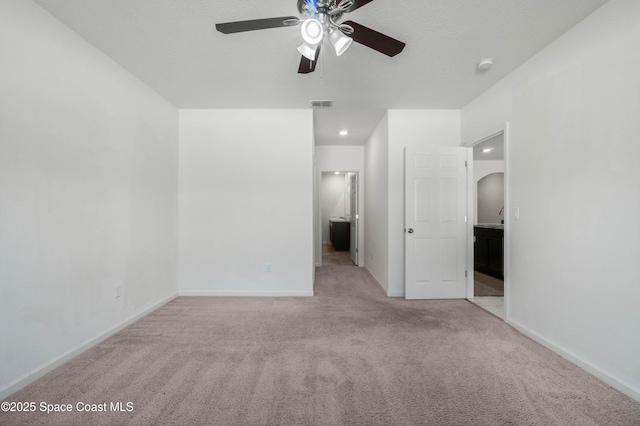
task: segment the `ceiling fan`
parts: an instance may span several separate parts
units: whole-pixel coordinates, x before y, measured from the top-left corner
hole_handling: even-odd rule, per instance
[[[298,73],[309,73],[314,72],[323,41],[327,36],[338,56],[342,55],[354,41],[386,55],[392,57],[400,53],[405,47],[405,43],[352,21],[339,22],[344,13],[350,13],[374,0],[297,0],[297,7],[301,17],[289,16],[222,23],[216,24],[216,29],[222,33],[227,34],[272,28],[287,27],[301,25],[301,31],[303,42],[297,49],[302,55],[299,67]]]

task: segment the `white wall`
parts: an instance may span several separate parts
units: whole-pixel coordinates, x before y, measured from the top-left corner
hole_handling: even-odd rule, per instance
[[[511,205],[520,209],[520,221],[509,220],[510,257],[508,322],[591,372],[640,401],[640,289],[636,264],[640,256],[640,166],[640,101],[640,10],[640,3],[635,0],[612,0],[602,7],[495,86],[465,107],[462,112],[463,133],[466,143],[490,134],[510,120],[509,188]]]
[[[4,0],[0,5],[0,363],[0,399],[48,371],[85,347],[108,335],[124,323],[176,295],[178,110],[34,3],[21,0]],[[115,285],[122,285],[122,297],[115,299]]]
[[[179,281],[181,294],[232,295],[313,295],[313,290],[313,151],[312,110],[180,110]],[[271,263],[272,273],[265,272],[265,263]]]
[[[404,295],[404,147],[409,146],[460,146],[460,110],[389,110],[388,115],[388,225],[388,295],[394,297],[400,297]]]
[[[497,173],[504,173],[504,160],[484,160],[480,161],[473,161],[473,178],[475,185],[481,179],[486,176],[490,174]]]
[[[478,224],[478,192],[477,192],[479,180],[493,173],[504,173],[504,160],[475,160],[473,163],[473,185],[474,213],[473,223]],[[504,218],[504,217],[498,218],[498,222]]]
[[[315,151],[317,172],[328,171],[350,171],[359,173],[359,195],[358,199],[360,210],[359,214],[358,233],[359,237],[358,245],[359,255],[358,260],[359,266],[364,266],[364,260],[366,253],[364,238],[366,216],[364,212],[365,182],[364,164],[365,150],[365,146],[316,146]],[[319,229],[324,228],[324,222],[315,225]],[[316,264],[320,264],[321,251],[316,259]]]
[[[316,150],[313,148],[312,153],[313,173],[312,177],[313,191],[313,201],[312,205],[313,215],[313,260],[316,267],[320,265],[322,253],[321,248],[320,211],[320,193],[319,189],[320,185],[320,177],[317,162]],[[313,146],[315,147],[315,134],[312,136]],[[315,274],[314,272],[313,284],[315,289]]]
[[[320,171],[353,171],[364,172],[364,146],[315,146],[316,163]]]
[[[478,211],[477,216],[478,223],[485,224],[500,224],[504,213],[504,173],[494,173],[482,178],[477,184],[476,190],[477,200],[477,207]]]
[[[386,291],[388,290],[388,270],[389,266],[388,255],[388,178],[389,140],[388,113],[385,114],[365,144],[365,176],[366,184],[364,194],[364,213],[365,217],[364,238],[365,253],[364,257],[364,265]]]

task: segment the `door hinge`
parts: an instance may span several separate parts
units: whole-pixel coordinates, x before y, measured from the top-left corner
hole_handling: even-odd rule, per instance
[[[469,222],[468,221],[468,218],[465,214],[465,223]]]
[[[468,277],[468,272],[469,271],[465,270],[465,277]]]
[[[469,161],[465,160],[465,167],[468,167],[468,162]]]

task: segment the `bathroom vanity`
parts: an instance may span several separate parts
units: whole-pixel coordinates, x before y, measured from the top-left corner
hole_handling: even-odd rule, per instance
[[[350,220],[345,218],[339,218],[333,219],[333,217],[330,221],[329,232],[330,236],[330,240],[332,244],[336,251],[348,251],[350,248]]]
[[[503,255],[504,249],[504,225],[482,224],[474,226],[474,235],[475,239],[474,250],[474,269],[478,271],[500,279],[504,279]]]

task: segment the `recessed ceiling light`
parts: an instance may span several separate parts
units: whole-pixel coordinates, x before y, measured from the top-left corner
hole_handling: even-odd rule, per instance
[[[494,58],[485,58],[478,63],[477,66],[478,71],[485,71],[489,69],[493,66],[494,62]]]
[[[483,149],[484,154],[485,153],[488,153],[492,151],[492,149],[490,148],[486,148],[488,149]]]
[[[339,172],[335,172],[335,175],[339,175],[341,173]]]
[[[344,136],[348,135],[348,131],[346,130],[342,130],[338,133],[342,136]]]

